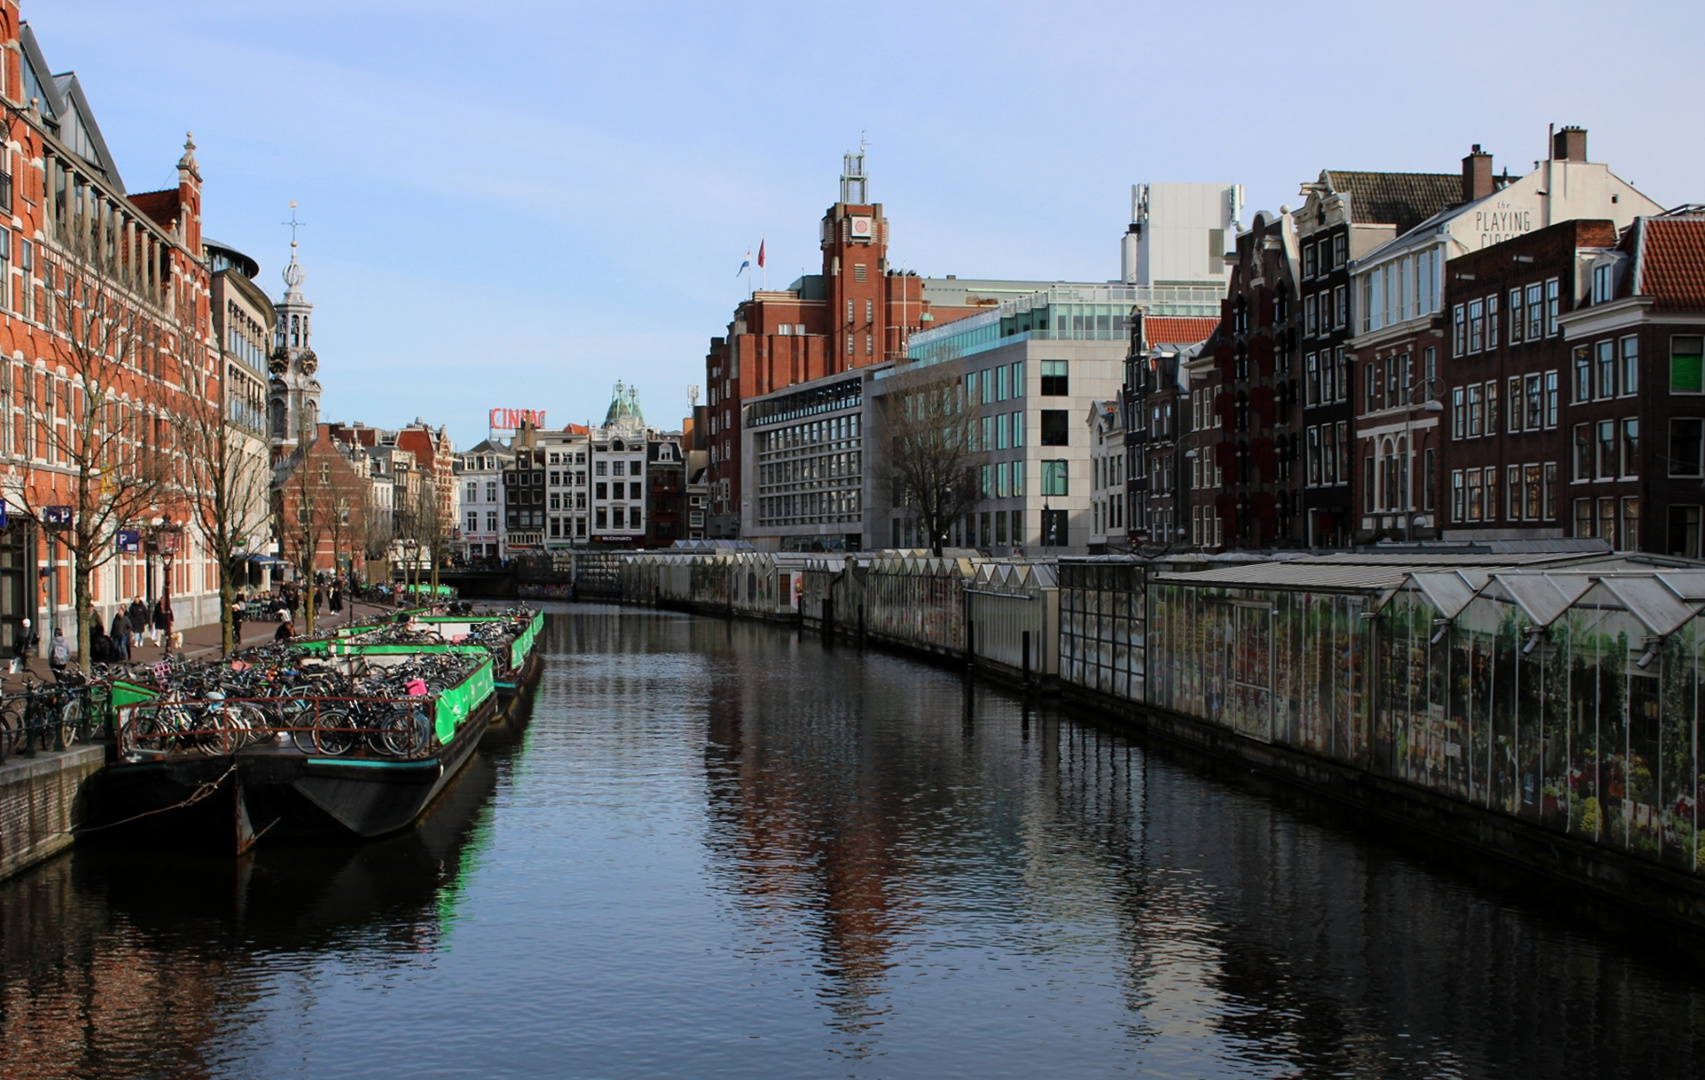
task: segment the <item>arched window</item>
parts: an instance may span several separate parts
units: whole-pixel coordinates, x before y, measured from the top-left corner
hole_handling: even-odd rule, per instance
[[[1410,459],[1406,439],[1398,438],[1396,451],[1398,463],[1399,479],[1397,496],[1398,500],[1397,504],[1399,508],[1407,510],[1412,506],[1411,495],[1411,474]]]
[[[1399,505],[1397,501],[1399,484],[1398,473],[1398,463],[1395,446],[1392,440],[1388,438],[1382,441],[1382,507],[1387,510],[1394,510]]]
[[[300,317],[292,315],[290,319],[290,344],[295,347],[299,347],[301,343],[300,326]]]

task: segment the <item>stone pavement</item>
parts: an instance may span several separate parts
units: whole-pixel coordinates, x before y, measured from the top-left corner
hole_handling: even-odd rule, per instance
[[[362,601],[351,603],[346,600],[344,612],[334,614],[322,608],[316,619],[316,631],[338,627],[382,613],[394,611],[394,607]],[[185,630],[183,648],[177,654],[190,659],[199,659],[218,655],[221,635],[219,625],[215,623]],[[272,620],[246,621],[242,624],[242,648],[270,643],[280,623]],[[151,644],[145,634],[141,648],[132,648],[131,663],[152,663],[162,658],[164,651],[161,646]],[[50,681],[51,673],[46,658],[37,656],[29,659],[29,671],[38,681]],[[0,692],[10,693],[20,689],[22,682],[21,675],[4,674],[6,665],[0,662]],[[305,619],[299,608],[294,628],[299,635],[305,632]]]

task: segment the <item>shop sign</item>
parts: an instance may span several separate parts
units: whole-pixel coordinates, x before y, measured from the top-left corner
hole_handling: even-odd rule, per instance
[[[538,428],[543,428],[545,421],[545,410],[494,408],[489,412],[488,425],[492,431],[503,431],[512,432],[517,430],[525,423],[529,423]]]

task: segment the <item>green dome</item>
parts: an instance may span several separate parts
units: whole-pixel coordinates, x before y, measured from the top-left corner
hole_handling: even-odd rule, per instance
[[[603,424],[607,427],[622,423],[644,427],[645,420],[637,398],[637,387],[625,387],[622,382],[618,381],[614,387],[613,396]]]

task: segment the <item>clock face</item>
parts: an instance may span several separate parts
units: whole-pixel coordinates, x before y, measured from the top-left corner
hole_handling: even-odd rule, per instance
[[[302,354],[300,361],[301,368],[304,373],[310,375],[314,374],[317,369],[317,358],[314,352],[310,350]]]
[[[269,371],[274,374],[283,374],[288,368],[287,352],[281,348],[274,351],[269,359]]]
[[[873,237],[873,223],[870,217],[857,216],[850,219],[851,236],[855,239],[869,240]]]

